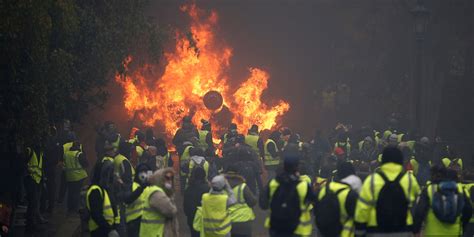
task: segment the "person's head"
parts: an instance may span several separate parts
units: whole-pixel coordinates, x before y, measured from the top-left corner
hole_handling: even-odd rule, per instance
[[[204,157],[204,152],[201,148],[193,147],[189,149],[189,152],[190,156],[199,156]]]
[[[235,123],[231,123],[229,126],[228,131],[229,129],[229,132],[233,131],[237,131],[237,125]]]
[[[190,116],[185,116],[184,118],[183,116],[182,123],[184,125],[191,124],[192,122],[192,117]]]
[[[114,166],[112,162],[104,162],[101,166],[100,173],[100,177],[99,186],[105,189],[108,189],[112,187],[114,180]]]
[[[210,131],[211,131],[211,125],[209,121],[204,119],[201,119],[201,125],[202,123],[201,130]]]
[[[280,141],[281,133],[277,130],[272,132],[271,133],[269,137],[269,139],[270,139],[277,143]]]
[[[233,163],[229,165],[226,169],[226,173],[239,173],[239,167],[238,163]]]
[[[144,133],[142,132],[144,131],[139,130],[137,131],[136,131],[135,135],[139,142],[144,142],[146,139],[146,137]]]
[[[127,142],[123,141],[121,143],[120,141],[119,148],[119,153],[124,156],[128,158],[128,160],[131,156],[132,146],[133,145]]]
[[[138,165],[135,172],[135,181],[139,183],[139,184],[143,184],[147,182],[148,177],[152,174],[153,171],[152,170],[147,164],[143,163],[142,163]]]
[[[369,136],[368,136],[366,137],[365,137],[362,148],[365,150],[369,150],[374,148],[374,143],[373,139]]]
[[[289,155],[284,157],[284,165],[283,167],[285,172],[288,173],[293,174],[297,172],[298,172],[298,168],[300,160],[300,157],[295,155]]]
[[[259,129],[258,125],[253,124],[249,130],[248,129],[248,134],[258,135],[258,131]]]
[[[116,127],[114,122],[110,121],[106,121],[104,124],[104,129],[105,127],[106,132],[111,133],[115,133],[116,131]]]
[[[446,177],[447,170],[444,166],[439,164],[436,164],[432,166],[430,170],[431,175],[431,179],[430,179],[432,183],[438,183],[445,179]]]
[[[63,122],[63,130],[66,131],[71,131],[71,124],[70,120],[66,119],[64,119]]]
[[[197,166],[192,170],[191,175],[189,181],[190,184],[195,183],[206,182],[206,174],[205,170],[201,166]]]
[[[394,163],[402,165],[403,163],[403,154],[400,149],[399,149],[395,146],[388,146],[383,150],[382,159],[382,164],[389,163]]]
[[[446,174],[446,180],[448,181],[452,181],[459,182],[460,178],[459,180],[460,175],[456,170],[452,169],[447,169]]]
[[[156,185],[162,188],[168,196],[172,195],[173,194],[174,180],[174,176],[175,174],[173,169],[171,168],[163,168],[165,169],[160,169],[156,171],[151,175],[149,176],[148,180],[150,184],[155,185]]]
[[[398,144],[398,136],[395,134],[391,134],[388,138],[388,145],[391,146],[397,146]]]
[[[337,137],[337,141],[340,143],[346,143],[347,141],[348,136],[346,132],[344,132],[340,133]]]
[[[245,137],[243,135],[239,134],[236,136],[235,142],[240,145],[245,144]]]
[[[281,139],[286,142],[288,141],[292,133],[290,129],[288,127],[285,127],[281,128]]]
[[[147,128],[145,132],[146,141],[147,140],[153,140],[154,138],[154,134],[152,129],[151,128]]]
[[[298,144],[299,140],[299,138],[297,134],[294,134],[290,135],[287,142],[289,143]]]
[[[211,182],[211,187],[212,191],[216,192],[220,192],[223,191],[226,185],[226,180],[224,176],[222,175],[218,175],[214,177]]]
[[[355,175],[355,169],[352,163],[348,162],[340,162],[337,166],[337,171],[336,178],[337,180],[341,180],[351,175]]]

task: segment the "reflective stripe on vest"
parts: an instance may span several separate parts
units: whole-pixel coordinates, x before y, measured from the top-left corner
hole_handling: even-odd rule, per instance
[[[247,204],[244,197],[244,190],[247,184],[243,183],[242,184],[235,186],[233,189],[234,194],[236,195],[237,201],[235,204],[229,207],[229,211],[232,222],[244,222],[251,221],[255,219],[255,215],[252,209]]]
[[[42,176],[42,171],[43,165],[42,167],[43,159],[43,154],[44,153],[40,152],[39,158],[36,153],[33,149],[27,147],[27,151],[30,155],[30,159],[27,165],[28,172],[32,179],[38,184],[41,182]]]
[[[452,224],[442,222],[438,220],[433,211],[431,207],[432,205],[433,196],[437,189],[438,189],[438,185],[434,184],[428,185],[427,191],[429,202],[429,208],[424,225],[424,229],[423,234],[426,236],[459,236],[461,233],[461,215],[456,219],[456,223]],[[462,199],[463,191],[462,186],[458,183],[458,193]]]
[[[278,153],[278,148],[276,144],[272,139],[268,139],[265,144],[264,149],[264,156],[265,154],[264,165],[267,166],[276,166],[280,164],[280,160],[278,156],[276,157],[272,157],[271,153],[268,150],[267,146],[271,143],[274,145]]]
[[[73,182],[81,180],[87,177],[87,173],[82,166],[79,161],[79,157],[82,153],[81,151],[77,150],[74,151],[68,150],[64,153],[64,159],[65,171],[66,181],[71,182]]]
[[[143,208],[144,204],[144,192],[142,192],[138,198],[133,202],[129,205],[126,206],[126,221],[127,223],[131,221],[135,220],[141,217],[142,215]],[[138,183],[134,182],[132,186],[132,192],[136,190],[140,185]]]
[[[114,162],[114,158],[108,156],[104,156],[101,161],[102,163],[107,162],[112,162],[113,163]]]
[[[107,191],[101,188],[97,185],[93,185],[87,190],[86,201],[87,209],[88,209],[90,213],[90,202],[89,198],[90,194],[93,190],[99,190],[101,196],[103,200],[103,216],[109,225],[113,225],[114,223],[114,214],[109,197]],[[93,231],[97,229],[99,227],[98,226],[92,218],[89,218],[88,224],[89,230],[89,231]]]
[[[140,227],[140,237],[151,237],[151,236],[155,237],[157,236],[162,237],[164,233],[164,229],[165,217],[161,214],[155,209],[150,206],[150,198],[154,192],[165,192],[160,187],[156,186],[150,186],[144,189],[143,194],[144,202],[141,222]]]
[[[231,231],[231,221],[227,204],[228,194],[219,194],[205,193],[202,197],[202,217],[204,236],[224,236]]]

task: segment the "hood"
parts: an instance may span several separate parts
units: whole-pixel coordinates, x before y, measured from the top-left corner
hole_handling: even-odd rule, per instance
[[[172,168],[166,168],[164,169],[160,169],[154,172],[148,179],[149,183],[153,185],[156,185],[162,188],[166,188],[164,187],[165,181],[165,174],[169,172],[173,173],[174,176],[176,174]]]
[[[193,160],[196,164],[202,164],[200,163],[205,162],[205,158],[201,156],[193,156],[189,159]]]
[[[356,192],[360,192],[362,186],[362,182],[360,178],[358,176],[354,175],[350,175],[345,178],[340,181],[344,183],[345,183],[351,186],[351,189],[355,190]]]
[[[225,174],[225,178],[226,178],[229,184],[232,188],[245,182],[245,179],[240,175],[234,172],[229,172]]]

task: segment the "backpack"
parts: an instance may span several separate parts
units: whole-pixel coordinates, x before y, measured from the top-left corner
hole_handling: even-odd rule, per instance
[[[432,185],[431,191],[432,193],[432,200],[431,207],[437,219],[444,223],[455,224],[456,220],[461,214],[462,210],[464,206],[464,198],[462,194],[458,193],[457,184],[453,181],[444,181],[437,185]]]
[[[405,175],[405,172],[401,172],[393,181],[390,181],[382,171],[378,171],[375,173],[379,174],[385,183],[381,190],[380,190],[376,204],[376,211],[377,225],[386,232],[393,232],[397,231],[406,227],[406,222],[409,202],[402,187],[400,183],[401,178]]]
[[[340,205],[338,195],[343,191],[348,189],[349,187],[340,189],[335,192],[331,191],[329,187],[330,182],[326,182],[326,193],[321,200],[316,201],[314,212],[316,224],[317,227],[322,236],[329,236],[327,237],[335,236],[339,236],[343,228],[341,221],[340,211]]]
[[[299,224],[299,220],[302,212],[301,211],[299,196],[297,190],[297,186],[300,181],[289,181],[287,182],[280,182],[279,186],[275,191],[272,197],[270,205],[271,210],[270,221],[270,228],[278,233],[283,233],[292,234],[296,229]]]
[[[448,167],[450,169],[455,170],[458,174],[459,175],[460,175],[462,170],[461,167],[458,162],[459,159],[457,158],[455,159],[453,159],[450,163]]]

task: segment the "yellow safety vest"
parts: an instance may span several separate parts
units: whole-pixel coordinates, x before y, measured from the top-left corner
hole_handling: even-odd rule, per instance
[[[79,161],[79,157],[82,153],[83,152],[77,150],[75,151],[67,150],[64,154],[64,159],[65,171],[66,181],[71,182],[79,181],[80,180],[84,179],[88,176],[86,171],[81,165]]]
[[[120,144],[121,136],[120,134],[117,134],[117,138],[116,141],[114,141],[111,145],[116,149],[118,149]]]
[[[203,226],[201,236],[212,237],[222,237],[228,234],[231,230],[232,225],[231,220],[227,206],[227,202],[228,196],[226,193],[222,194],[205,193],[202,197],[202,222]]]
[[[104,156],[101,161],[101,163],[107,162],[111,162],[114,163],[114,158],[109,156]]]
[[[42,178],[43,172],[42,170],[43,166],[43,154],[41,151],[38,157],[36,153],[36,152],[32,149],[28,147],[27,150],[28,154],[30,154],[30,159],[27,165],[27,169],[29,174],[34,181],[38,184],[40,183]]]
[[[113,225],[114,223],[114,214],[109,197],[108,192],[97,185],[93,185],[88,189],[86,199],[87,210],[91,211],[90,206],[90,202],[89,198],[90,194],[93,190],[99,190],[100,194],[103,199],[103,216],[109,225]],[[89,231],[93,231],[99,228],[98,227],[98,226],[92,218],[89,218],[88,224],[89,230]]]
[[[149,186],[143,191],[144,203],[141,222],[140,227],[140,237],[161,237],[164,235],[164,231],[165,217],[161,214],[155,209],[150,206],[150,198],[153,193],[158,192],[165,192],[160,187],[156,186]]]
[[[427,187],[427,192],[429,200],[430,207],[427,214],[424,224],[424,230],[423,232],[424,236],[460,236],[462,232],[461,221],[461,216],[459,216],[454,224],[445,223],[438,220],[431,208],[431,203],[433,199],[433,195],[438,187],[436,184],[432,184]],[[462,186],[458,183],[458,191],[459,195],[463,195],[463,191]]]
[[[373,227],[377,227],[376,208],[376,204],[380,190],[381,190],[384,184],[382,177],[376,173],[374,173],[366,178],[362,187],[356,207],[355,214],[355,222],[362,223],[366,223],[368,228]],[[410,210],[419,192],[419,187],[415,178],[411,172],[406,172],[404,176],[400,179],[400,184],[404,191],[409,203],[409,208],[407,211],[407,225],[409,226],[413,224],[413,218]],[[404,168],[401,165],[393,163],[386,163],[378,168],[385,174],[389,180],[394,180]]]
[[[114,172],[119,178],[123,172],[123,162],[128,162],[131,168],[131,170],[132,180],[135,175],[135,171],[129,160],[124,156],[120,154],[117,154],[113,160],[114,166]]]
[[[296,188],[300,201],[301,215],[299,220],[299,224],[295,230],[294,234],[304,236],[311,236],[312,232],[312,226],[311,215],[310,204],[305,203],[305,198],[307,194],[309,184],[305,181],[300,181]],[[272,179],[269,184],[269,192],[270,202],[273,195],[279,186],[278,180],[277,182],[276,179]],[[265,221],[265,227],[269,229],[271,224],[270,222],[270,218],[268,215]]]
[[[230,216],[232,221],[236,223],[241,222],[246,222],[251,221],[255,219],[255,215],[252,208],[248,206],[245,200],[244,195],[244,190],[247,184],[243,183],[239,185],[238,185],[233,188],[233,191],[236,196],[237,200],[237,203],[229,207]]]
[[[345,207],[347,197],[351,189],[349,185],[336,182],[330,182],[329,184],[329,188],[332,192],[336,193],[337,191],[342,190],[338,195],[339,206],[340,214],[340,221],[343,228],[340,235],[342,237],[349,237],[354,236],[354,222],[353,218],[350,218]],[[319,193],[318,198],[318,200],[321,200],[326,194],[326,189],[327,185],[324,185]]]
[[[258,147],[258,143],[259,137],[258,135],[254,135],[250,134],[246,136],[245,137],[245,143],[251,147],[256,153],[258,156],[259,158],[260,156],[260,152]]]
[[[460,168],[462,169],[463,167],[463,162],[461,158],[454,159],[452,160],[446,157],[442,159],[443,166],[444,165],[447,169],[451,164],[451,162],[456,161]]]
[[[145,200],[144,194],[145,192],[143,191],[141,195],[132,203],[126,206],[126,222],[128,223],[141,217]],[[132,191],[134,191],[140,186],[138,183],[134,182],[132,186]]]
[[[199,148],[205,151],[206,150],[210,147],[209,146],[206,141],[206,138],[209,133],[209,131],[205,130],[199,130],[199,141],[198,148]]]
[[[280,160],[278,156],[276,157],[272,157],[271,153],[269,152],[267,147],[268,145],[268,144],[272,143],[275,147],[278,153],[278,148],[276,144],[272,139],[268,139],[265,144],[264,149],[265,158],[264,163],[265,166],[276,166],[280,164]]]
[[[191,148],[193,148],[195,147],[190,145],[186,147],[185,148],[180,158],[181,163],[182,162],[187,161],[190,159],[190,155],[189,152]]]
[[[464,184],[463,186],[464,190],[467,195],[469,200],[471,200],[471,193],[470,191],[473,186],[474,188],[474,183],[467,183],[469,184]],[[474,223],[474,215],[473,215],[470,220],[469,223]],[[473,204],[472,201],[471,204]]]

